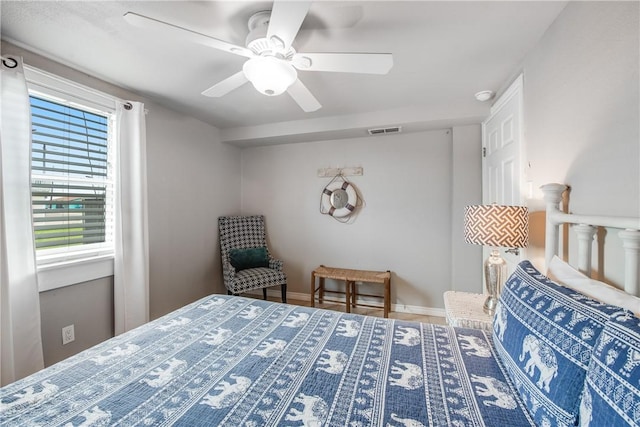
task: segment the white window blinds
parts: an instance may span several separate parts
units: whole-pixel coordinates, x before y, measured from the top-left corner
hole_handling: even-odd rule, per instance
[[[32,119],[32,201],[35,241],[39,264],[45,256],[52,256],[57,261],[66,254],[74,258],[113,253],[113,189],[110,156],[110,113],[98,112],[86,108],[33,95],[30,96]]]

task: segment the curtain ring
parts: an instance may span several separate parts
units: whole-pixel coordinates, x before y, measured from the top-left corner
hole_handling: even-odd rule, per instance
[[[18,64],[18,62],[13,58],[9,57],[5,58],[3,56],[2,60],[2,64],[6,67],[10,69],[16,68]]]
[[[134,107],[133,106],[130,102],[126,102],[124,105],[124,107],[126,110],[130,110]]]

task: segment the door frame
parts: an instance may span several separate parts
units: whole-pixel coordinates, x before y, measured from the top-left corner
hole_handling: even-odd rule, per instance
[[[487,132],[487,128],[486,124],[501,112],[505,105],[515,98],[516,102],[518,125],[514,131],[516,135],[517,164],[517,176],[519,188],[513,188],[514,199],[513,204],[522,206],[526,205],[527,184],[526,181],[526,163],[524,129],[524,116],[523,112],[524,104],[523,84],[524,78],[522,73],[520,73],[501,96],[496,101],[492,106],[490,110],[490,114],[482,123],[482,204],[490,204],[498,200],[489,200],[489,186],[488,171],[485,153],[489,142]],[[504,253],[501,255],[507,260],[508,266],[508,276],[512,273],[516,263],[526,258],[526,248],[521,248],[518,256]],[[491,248],[483,245],[483,263],[489,256]],[[483,273],[483,283],[485,282]],[[482,289],[486,289],[486,285]]]
[[[520,187],[516,193],[519,199],[515,202],[519,205],[524,205],[526,190],[525,158],[524,123],[523,106],[524,102],[523,89],[524,74],[520,73],[507,89],[496,101],[491,107],[490,114],[482,123],[482,148],[483,152],[482,161],[482,196],[483,204],[490,204],[494,201],[488,200],[488,191],[487,187],[488,183],[487,174],[487,170],[484,153],[487,148],[487,144],[488,140],[487,135],[486,123],[498,114],[502,109],[512,98],[516,97],[518,108],[518,121],[519,125],[516,131],[518,135],[517,143],[519,171],[518,169],[518,179]]]

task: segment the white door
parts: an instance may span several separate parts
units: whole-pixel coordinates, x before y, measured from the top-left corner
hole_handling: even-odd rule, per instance
[[[491,108],[491,115],[482,123],[483,157],[482,161],[483,183],[483,204],[524,205],[524,162],[522,158],[524,150],[523,146],[522,117],[523,91],[523,77],[521,74]],[[507,261],[509,275],[522,258],[522,250],[518,257],[501,249],[501,254]],[[484,247],[483,252],[484,260],[489,256],[490,248]]]

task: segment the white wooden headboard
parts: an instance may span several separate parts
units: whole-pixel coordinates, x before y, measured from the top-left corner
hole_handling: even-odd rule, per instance
[[[565,223],[574,224],[573,229],[576,233],[578,244],[578,270],[591,277],[592,244],[598,227],[621,229],[618,234],[623,243],[625,258],[624,290],[630,294],[640,296],[640,218],[628,217],[618,217],[570,214],[562,212],[559,207],[564,192],[568,187],[562,184],[546,184],[541,187],[546,205],[545,261],[547,266],[554,255],[558,255],[559,249],[560,226]]]

